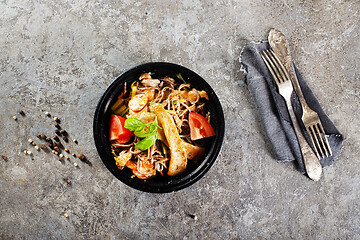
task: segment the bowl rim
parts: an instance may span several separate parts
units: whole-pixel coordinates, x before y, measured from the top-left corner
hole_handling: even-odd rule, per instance
[[[166,193],[181,190],[193,184],[203,177],[210,169],[216,160],[220,152],[223,143],[225,130],[225,122],[223,110],[220,102],[216,94],[209,84],[200,76],[193,71],[183,66],[174,63],[166,62],[149,62],[141,64],[130,69],[117,76],[107,88],[99,100],[94,114],[93,125],[93,135],[98,154],[106,167],[118,180],[130,187],[141,191],[153,193]],[[100,133],[105,129],[101,129],[104,115],[109,114],[110,113],[106,113],[112,99],[108,97],[112,94],[118,94],[118,92],[114,93],[114,90],[126,82],[126,76],[127,76],[134,72],[140,71],[146,68],[153,68],[153,67],[169,69],[170,68],[178,68],[196,77],[195,83],[196,82],[207,90],[211,103],[216,111],[219,124],[216,128],[216,134],[215,138],[212,142],[211,148],[206,157],[193,171],[178,178],[181,180],[177,181],[170,179],[166,186],[150,187],[146,184],[152,180],[141,180],[143,184],[138,184],[137,180],[131,181],[122,174],[116,174],[115,171],[108,159],[109,155],[108,149],[104,149],[106,146],[105,135]],[[125,170],[117,170],[116,172]],[[208,92],[209,89],[212,92]]]

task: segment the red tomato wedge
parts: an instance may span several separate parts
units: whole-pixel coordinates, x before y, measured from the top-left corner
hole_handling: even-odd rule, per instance
[[[215,134],[214,130],[208,121],[202,116],[201,115],[194,112],[190,112],[189,114],[189,118],[190,134],[191,140],[196,140],[213,136],[215,136]]]
[[[117,143],[124,143],[128,142],[133,134],[132,132],[124,127],[125,121],[126,119],[120,116],[116,115],[111,115],[110,124],[110,141],[116,140]]]

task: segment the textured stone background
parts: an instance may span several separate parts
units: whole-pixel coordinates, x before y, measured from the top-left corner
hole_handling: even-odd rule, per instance
[[[0,155],[7,155],[8,161],[0,160],[0,239],[92,239],[289,239],[360,239],[360,191],[359,160],[360,146],[359,17],[360,3],[356,0],[294,1],[230,0],[218,1],[192,0],[172,1],[129,1],[5,1],[0,1],[0,105],[0,128],[1,136]],[[131,189],[114,178],[105,167],[97,155],[92,135],[92,120],[97,101],[114,78],[129,68],[149,61],[167,61],[183,65],[203,76],[216,91],[224,109],[226,122],[225,140],[218,160],[205,177],[187,189],[169,194],[150,194]],[[247,42],[265,40],[271,26],[282,30],[290,40],[295,61],[325,110],[345,137],[343,151],[335,165],[324,169],[324,174],[320,182],[313,182],[297,172],[292,163],[276,163],[240,71],[239,54]],[[23,154],[24,149],[30,149],[28,138],[36,139],[38,133],[53,134],[53,121],[44,117],[45,110],[61,118],[63,127],[75,138],[79,139],[79,144],[67,144],[72,151],[85,153],[92,163],[92,167],[74,159],[62,165],[52,153],[35,152],[32,158]],[[72,180],[72,186],[65,184],[66,177]],[[27,114],[24,118],[18,114],[21,109]],[[74,168],[72,162],[77,162],[81,168]],[[19,116],[16,123],[12,118],[13,114]],[[190,218],[189,214],[196,215],[197,219]]]

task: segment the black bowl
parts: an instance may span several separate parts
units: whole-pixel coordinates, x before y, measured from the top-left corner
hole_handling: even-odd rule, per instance
[[[218,155],[223,141],[225,124],[223,111],[220,103],[215,93],[206,81],[194,72],[182,66],[170,63],[158,62],[142,64],[141,65],[127,71],[117,78],[107,89],[101,98],[96,109],[94,118],[93,127],[95,143],[99,154],[103,162],[110,172],[121,181],[131,187],[143,191],[148,192],[161,193],[170,192],[182,189],[198,181],[211,167]],[[211,125],[213,126],[216,136],[207,139],[206,152],[196,165],[189,160],[186,172],[182,176],[168,177],[156,177],[151,179],[143,180],[133,177],[131,170],[126,168],[119,170],[116,165],[111,150],[109,139],[110,106],[115,102],[119,94],[123,91],[125,81],[129,87],[130,83],[138,79],[141,73],[151,72],[155,78],[168,76],[177,79],[176,76],[180,72],[185,81],[198,90],[204,90],[208,93],[209,99],[207,106],[211,114]]]

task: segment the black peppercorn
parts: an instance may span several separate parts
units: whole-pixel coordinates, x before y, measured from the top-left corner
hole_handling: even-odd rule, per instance
[[[53,139],[58,142],[59,141],[60,141],[59,137],[55,135],[54,137],[53,135]]]
[[[60,132],[62,135],[67,136],[68,135],[66,130],[65,129],[61,129]]]
[[[66,142],[68,142],[68,138],[65,136],[63,136],[62,139]]]
[[[62,146],[61,142],[56,142],[56,146],[60,148],[63,148],[63,144]]]
[[[81,154],[78,155],[78,158],[83,161],[86,160],[86,159],[85,155],[81,153]]]
[[[25,116],[25,112],[21,110],[19,113],[20,115]]]
[[[61,129],[61,127],[57,122],[54,126],[59,129]]]

